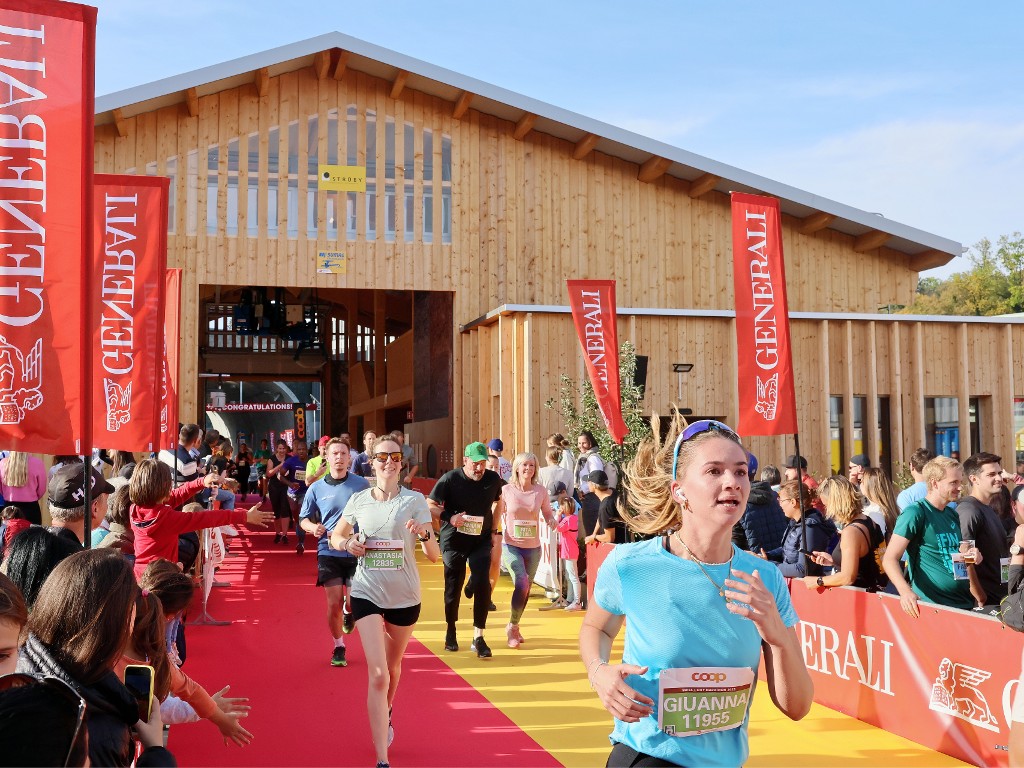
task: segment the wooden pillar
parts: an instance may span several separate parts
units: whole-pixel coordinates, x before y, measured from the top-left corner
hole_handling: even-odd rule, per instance
[[[901,350],[901,326],[899,322],[890,322],[890,334],[890,408],[891,420],[894,427],[896,438],[894,442],[894,461],[901,463],[906,462],[914,449],[910,444],[905,429],[902,368],[903,362]]]
[[[880,467],[880,460],[881,450],[878,426],[878,387],[876,321],[870,321],[867,328],[868,336],[868,387],[866,409],[864,417],[866,422],[865,429],[865,434],[870,436],[866,441],[866,454],[870,457],[873,467]],[[890,459],[893,451],[892,441],[890,435]],[[891,469],[886,467],[886,471],[890,473]]]
[[[373,330],[374,336],[373,359],[374,383],[374,396],[378,397],[386,394],[387,388],[385,354],[386,298],[384,291],[380,290],[374,290],[374,323]]]
[[[968,331],[966,323],[960,323],[958,329],[958,341],[960,365],[957,380],[958,414],[960,460],[963,461],[973,453],[976,447],[972,445],[970,429],[970,371],[968,341],[967,337]]]

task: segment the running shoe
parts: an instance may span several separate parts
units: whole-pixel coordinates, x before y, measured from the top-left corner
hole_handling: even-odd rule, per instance
[[[447,629],[445,640],[445,650],[451,652],[457,652],[459,648],[454,627]]]
[[[496,606],[492,601],[489,605],[488,609],[489,613],[497,610]]]
[[[285,545],[288,545],[288,535],[283,533],[281,542]]]
[[[526,640],[521,633],[519,625],[515,625],[514,630],[515,636],[519,644],[525,643]]]
[[[392,724],[391,713],[391,709],[389,709],[388,734],[388,744],[389,748],[392,744],[394,739],[394,729]]]
[[[389,762],[385,761],[378,761],[376,764],[375,768],[390,768],[390,766]]]
[[[281,539],[281,535],[280,534],[276,534],[274,538],[274,542],[272,543],[276,544],[280,543]]]
[[[297,555],[301,555],[303,554],[305,549],[304,545],[305,544],[301,541],[297,543],[296,547],[296,551]]]
[[[520,642],[517,636],[516,627],[508,623],[506,631],[508,648],[516,649],[520,646]]]
[[[473,648],[478,658],[488,658],[492,657],[492,652],[482,636],[474,639],[472,645]]]
[[[354,616],[352,613],[343,611],[343,632],[350,635],[353,630],[354,626]]]
[[[565,606],[564,610],[568,612],[573,612],[582,610],[582,605],[577,601],[573,601],[575,602],[570,603]]]
[[[472,580],[466,582],[464,589],[464,594],[467,599],[471,599],[474,593],[472,586]]]
[[[331,661],[331,665],[337,667],[343,667],[347,666],[346,654],[346,650],[345,646],[338,646],[334,649]]]

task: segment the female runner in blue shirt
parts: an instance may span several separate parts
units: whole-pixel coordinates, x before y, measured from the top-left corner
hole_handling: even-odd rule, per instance
[[[580,633],[580,652],[591,683],[615,720],[608,766],[740,766],[748,759],[747,716],[762,655],[772,702],[794,721],[805,716],[812,702],[813,687],[793,628],[797,622],[784,579],[762,560],[731,545],[731,529],[743,513],[749,493],[748,456],[734,431],[718,421],[699,421],[686,427],[678,413],[664,442],[659,439],[657,425],[625,471],[626,496],[636,514],[622,514],[630,527],[653,538],[615,547],[600,568],[592,600]],[[625,621],[626,633],[622,663],[610,661],[611,645]]]

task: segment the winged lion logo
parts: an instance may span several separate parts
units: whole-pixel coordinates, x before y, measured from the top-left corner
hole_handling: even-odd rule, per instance
[[[772,421],[775,419],[777,410],[778,388],[778,378],[779,374],[775,372],[767,381],[763,381],[760,377],[757,377],[757,385],[755,411],[763,416],[765,420]]]
[[[948,714],[988,730],[999,732],[998,722],[992,713],[985,697],[978,686],[991,677],[991,673],[968,665],[951,662],[948,658],[944,658],[939,667],[939,673],[933,685],[928,709]]]
[[[107,426],[108,431],[115,432],[123,425],[128,423],[131,418],[131,382],[123,388],[112,380],[104,378]]]
[[[17,424],[24,420],[26,413],[39,407],[44,400],[41,388],[42,366],[42,339],[37,339],[27,355],[20,349],[12,344],[4,337],[0,335],[0,424]]]

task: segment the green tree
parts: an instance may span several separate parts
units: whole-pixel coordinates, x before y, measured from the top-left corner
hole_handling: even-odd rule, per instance
[[[986,237],[975,244],[968,256],[971,266],[966,271],[954,274],[944,280],[928,276],[920,280],[914,302],[901,312],[911,314],[989,316],[1024,311],[1024,238],[1018,232],[1011,236],[1001,236],[995,247]]]
[[[628,431],[621,447],[615,444],[604,423],[591,382],[586,378],[580,384],[565,374],[561,374],[558,398],[550,398],[544,406],[560,413],[567,435],[577,436],[583,431],[590,431],[596,439],[599,452],[604,458],[613,460],[620,469],[634,456],[640,442],[651,433],[649,420],[645,417],[641,403],[641,389],[633,384],[636,367],[636,349],[629,341],[620,345],[619,359],[620,395],[623,418]]]

